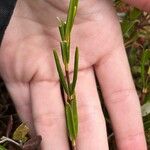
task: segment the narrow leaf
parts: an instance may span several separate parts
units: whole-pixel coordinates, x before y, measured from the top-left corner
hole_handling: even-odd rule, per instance
[[[150,120],[149,120],[145,122],[144,125],[145,130],[149,130],[150,128]]]
[[[129,15],[130,19],[130,21],[133,21],[138,19],[142,13],[139,9],[135,8],[133,8],[133,9],[130,13]]]
[[[61,36],[62,42],[65,38],[65,30],[66,26],[65,22],[61,21],[61,24],[59,26],[59,31]]]
[[[61,41],[61,46],[62,58],[65,65],[68,64],[69,64],[70,58],[70,45],[67,41],[63,41],[62,43]]]
[[[74,94],[74,98],[71,100],[71,104],[70,104],[72,108],[73,116],[74,123],[75,135],[75,139],[77,137],[78,129],[78,118],[77,105],[76,97]]]
[[[78,3],[74,0],[70,0],[69,8],[68,13],[66,24],[66,28],[65,33],[67,39],[67,41],[70,36],[71,31],[74,21],[74,16],[75,18],[74,14],[75,8],[76,5],[74,4]]]
[[[63,39],[64,41],[65,33],[63,26],[61,26],[63,25],[59,26],[59,30],[61,37],[62,41]]]
[[[64,41],[60,43],[61,46],[61,50],[63,62],[66,66],[67,63],[67,52],[68,50],[67,43],[68,42]]]
[[[148,60],[149,62],[150,58],[150,50],[147,50],[143,52],[141,63],[141,75],[143,87],[144,89],[146,85],[145,72],[145,66]]]
[[[76,48],[75,56],[74,63],[74,72],[72,85],[71,92],[72,95],[74,92],[77,80],[78,72],[79,56],[79,51],[77,46]]]
[[[61,67],[58,55],[55,49],[53,52],[54,56],[57,69],[59,75],[60,81],[66,93],[69,95],[69,92],[67,84],[64,76],[63,71]]]
[[[74,141],[76,136],[74,122],[73,118],[73,114],[72,109],[69,103],[68,104],[67,103],[65,107],[66,115],[66,120],[68,129],[69,137],[71,141]]]
[[[132,21],[126,20],[124,20],[124,23],[123,21],[121,25],[122,29],[123,35],[128,38],[129,36],[130,38],[130,36],[134,31],[135,26],[138,21],[136,20]]]
[[[79,0],[75,0],[74,5],[75,6],[74,9],[74,18],[75,18],[77,11],[78,4]]]

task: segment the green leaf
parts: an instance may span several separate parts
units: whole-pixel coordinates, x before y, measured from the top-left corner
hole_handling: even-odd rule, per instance
[[[75,126],[73,117],[73,113],[71,105],[68,103],[67,103],[65,107],[66,115],[66,120],[68,129],[69,137],[71,141],[74,141],[76,137]]]
[[[70,104],[72,108],[73,116],[74,123],[75,135],[75,139],[77,137],[78,129],[78,117],[77,106],[77,102],[75,94],[74,93],[74,98],[72,99]]]
[[[61,36],[62,42],[65,38],[65,30],[66,26],[65,22],[58,18],[57,18],[60,24],[59,27],[59,31]]]
[[[74,3],[75,7],[78,7],[78,4],[79,0],[75,0]]]
[[[133,33],[135,25],[137,22],[137,20],[133,21],[126,20],[121,24],[122,30],[124,37],[129,38],[132,33]]]
[[[29,132],[29,129],[25,123],[22,123],[15,131],[13,134],[13,140],[18,141],[23,143],[27,141],[27,137],[26,137]]]
[[[64,75],[63,71],[61,67],[58,55],[55,49],[53,52],[54,56],[57,69],[59,75],[60,81],[66,93],[69,95],[69,91],[68,88]]]
[[[62,58],[65,65],[68,64],[69,64],[70,58],[70,46],[68,42],[66,41],[62,41],[61,44]]]
[[[132,19],[132,21],[137,20],[142,13],[139,9],[135,8],[132,8],[134,9],[130,12],[129,16],[131,22]]]
[[[68,13],[66,24],[65,36],[67,41],[70,39],[70,35],[74,21],[74,20],[76,13],[78,2],[78,0],[70,0],[69,8]]]
[[[144,121],[144,126],[145,130],[149,130],[150,128],[150,120],[149,120],[145,122]]]
[[[75,17],[77,12],[78,2],[80,0],[75,0],[74,5],[75,5],[74,10],[74,19]]]
[[[1,145],[0,146],[0,150],[8,150],[6,148]]]
[[[74,92],[77,80],[78,72],[79,56],[79,51],[77,46],[76,48],[75,56],[74,65],[74,70],[73,81],[71,87],[71,94],[75,93]]]
[[[122,29],[124,37],[129,38],[130,37],[131,39],[130,35],[131,37],[131,34],[136,33],[135,28],[136,24],[139,22],[139,18],[142,13],[138,9],[134,8],[132,10],[128,12],[124,18],[122,23],[121,24]]]
[[[134,66],[137,59],[137,54],[136,56],[137,49],[133,47],[132,46],[129,52],[128,58],[129,58],[130,65],[131,67]]]
[[[61,47],[61,50],[63,62],[66,66],[67,63],[67,53],[68,49],[67,45],[67,41],[64,41],[60,43]]]
[[[141,75],[143,86],[144,89],[146,86],[146,76],[145,78],[146,72],[145,74],[146,70],[145,72],[145,66],[148,60],[149,62],[150,58],[150,50],[145,50],[143,53],[141,61]]]
[[[59,26],[59,30],[61,37],[62,41],[63,39],[64,41],[65,33],[63,26]]]

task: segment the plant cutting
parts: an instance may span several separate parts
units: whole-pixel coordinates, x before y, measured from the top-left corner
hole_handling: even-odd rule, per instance
[[[71,33],[75,18],[77,11],[78,4],[78,0],[70,0],[69,8],[68,11],[67,20],[65,21],[61,20],[63,19],[58,18],[59,22],[59,30],[61,38],[60,44],[61,48],[61,52],[63,63],[64,70],[62,67],[60,63],[60,60],[56,49],[53,52],[56,65],[58,73],[60,80],[61,85],[65,94],[64,102],[65,106],[66,122],[67,123],[68,135],[71,142],[72,149],[76,150],[76,141],[78,130],[78,121],[77,102],[75,90],[77,79],[78,72],[78,68],[79,54],[78,47],[76,47],[74,61],[74,67],[73,78],[72,82],[70,79],[69,72],[70,71],[69,68],[70,57]]]

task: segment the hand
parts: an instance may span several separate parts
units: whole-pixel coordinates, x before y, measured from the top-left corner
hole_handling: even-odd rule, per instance
[[[71,54],[74,55],[75,46],[78,45],[80,50],[80,58],[78,82],[76,90],[78,102],[79,122],[79,132],[77,142],[77,150],[108,150],[108,145],[105,122],[100,103],[95,81],[94,69],[101,86],[106,106],[109,112],[113,126],[118,147],[119,150],[147,150],[141,116],[139,100],[134,86],[129,67],[118,20],[112,4],[110,0],[90,0],[86,1],[80,1],[78,13],[72,35],[72,47]],[[13,16],[7,29],[3,40],[0,52],[0,72],[12,97],[18,112],[22,120],[27,123],[32,129],[34,135],[34,127],[37,133],[43,136],[42,147],[43,150],[69,150],[65,121],[64,108],[61,95],[58,76],[52,52],[53,48],[59,49],[59,37],[56,17],[59,16],[63,18],[66,16],[67,5],[68,1],[62,3],[58,0],[46,0],[40,1],[22,0],[18,0]],[[71,61],[70,70],[73,71],[73,63]]]

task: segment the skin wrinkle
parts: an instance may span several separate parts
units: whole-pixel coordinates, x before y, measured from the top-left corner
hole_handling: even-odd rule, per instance
[[[56,4],[54,1],[50,2],[50,0],[44,0],[45,2],[52,6],[57,10],[61,11],[63,13],[67,14],[67,11],[66,7],[60,7],[57,5]],[[54,2],[54,3],[53,4],[53,2]]]
[[[103,17],[102,17],[100,12],[102,12],[102,9],[97,8],[97,4],[95,3],[94,2],[95,6],[94,8],[92,5],[92,10],[93,8],[92,12],[91,10],[87,12],[79,12],[78,11],[76,20],[75,25],[84,23],[85,19],[87,21],[93,21],[93,19],[93,15],[96,15],[96,17],[94,17],[95,18],[102,18],[97,20],[100,21],[98,20],[102,20]],[[62,14],[66,16],[67,12],[65,8],[64,7],[60,7],[60,8],[56,5],[55,4],[55,3],[48,1],[50,0],[45,0],[45,2],[52,6],[57,10],[55,11],[58,11]],[[25,18],[33,21],[43,25],[47,27],[49,26],[46,24],[42,24],[42,22],[40,22],[36,19],[30,18],[26,16],[16,15],[16,17]],[[99,14],[99,17],[97,17],[98,16]],[[78,21],[79,20],[81,21]]]
[[[51,5],[58,10],[63,12],[63,13],[67,14],[68,11],[67,10],[69,2],[68,0],[61,0],[61,6],[60,4],[60,0],[58,3],[58,0],[52,1],[54,0],[43,0],[50,5]],[[82,6],[86,6],[85,3],[87,3],[87,0],[86,1],[84,0],[80,0],[79,2],[79,6],[78,11],[80,15],[80,11],[83,10],[79,7],[82,5]],[[95,3],[100,1],[99,0],[95,0],[95,2],[93,2],[93,0],[88,0],[88,3],[92,2],[96,5],[94,6],[97,6],[97,3]],[[93,15],[94,12],[89,12],[86,14],[91,14],[92,13]],[[87,9],[85,8],[84,8],[85,10]]]
[[[141,132],[137,132],[137,133],[131,135],[131,134],[125,137],[119,138],[116,137],[117,143],[119,142],[123,144],[121,145],[120,143],[119,148],[119,149],[124,150],[130,149],[134,147],[135,148],[136,141],[137,142],[139,142],[139,140],[143,139],[144,136],[142,135],[146,134],[142,131]],[[141,144],[140,147],[141,148],[145,149],[143,150],[147,149],[147,148],[146,144],[144,147],[141,147]]]
[[[131,88],[127,89],[121,89],[116,91],[112,91],[114,92],[109,96],[107,97],[106,95],[106,99],[110,100],[112,104],[113,103],[119,103],[125,100],[128,100],[128,98],[131,94],[135,94],[136,92],[135,88]]]
[[[42,126],[45,126],[50,127],[48,128],[58,125],[55,123],[60,121],[60,122],[64,121],[64,117],[65,117],[64,111],[60,112],[54,112],[50,111],[52,112],[47,112],[36,115],[37,116],[34,115],[33,119],[36,125],[37,123],[40,124],[42,123]]]
[[[101,1],[96,1],[95,3],[93,2],[95,4],[93,4],[91,9],[88,9],[88,12],[86,8],[85,8],[82,10],[80,10],[80,7],[77,13],[77,17],[75,22],[75,26],[76,24],[80,24],[84,23],[85,19],[87,21],[94,21],[94,17],[95,19],[100,18],[102,18],[97,20],[100,21],[98,20],[102,20],[103,17],[102,16],[100,12],[104,11],[101,9],[100,10],[96,2],[100,3],[99,2]],[[55,3],[57,2],[53,3],[55,1],[45,0],[45,2],[51,5],[58,11],[59,11],[65,15],[67,14],[67,7],[69,6],[65,5],[65,7],[59,6]],[[83,3],[85,1],[80,1],[80,3]],[[81,5],[85,6],[84,5],[84,4]],[[87,2],[86,0],[85,2]],[[82,4],[80,4],[79,7],[80,5]]]
[[[105,64],[106,62],[107,64],[107,59],[108,61],[110,57],[111,59],[111,57],[114,53],[116,51],[122,49],[123,45],[122,45],[118,47],[116,45],[116,48],[110,48],[112,49],[108,51],[110,52],[105,53],[99,57],[99,58],[94,65],[95,67],[96,68],[97,68]],[[122,41],[121,43],[123,44]],[[121,47],[121,48],[120,49],[120,47]]]
[[[133,141],[136,137],[141,136],[143,136],[144,132],[142,131],[140,132],[138,132],[134,134],[129,134],[128,136],[117,139],[119,141]]]

